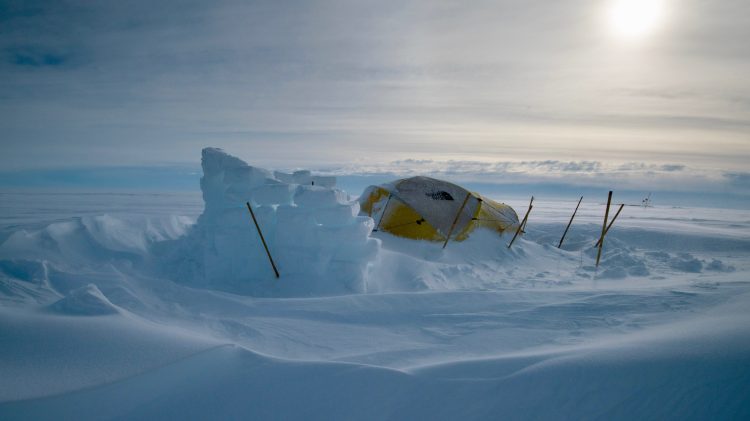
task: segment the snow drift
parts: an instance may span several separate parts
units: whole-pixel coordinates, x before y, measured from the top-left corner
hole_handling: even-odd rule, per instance
[[[202,151],[203,176],[200,183],[205,205],[205,210],[188,236],[184,239],[173,259],[183,279],[195,285],[262,295],[302,295],[312,293],[350,293],[363,291],[367,266],[374,258],[380,247],[379,241],[368,236],[374,224],[370,217],[358,216],[359,203],[351,200],[347,193],[335,188],[335,178],[312,176],[309,171],[299,171],[292,174],[275,173],[249,165],[219,149],[207,148]],[[283,279],[277,283],[259,236],[246,206],[248,201],[253,208],[269,248]]]

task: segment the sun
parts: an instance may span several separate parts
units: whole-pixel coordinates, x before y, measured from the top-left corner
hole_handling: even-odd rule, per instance
[[[663,13],[663,5],[661,0],[613,0],[608,11],[609,23],[614,34],[621,38],[630,40],[642,38],[656,30],[661,22]]]

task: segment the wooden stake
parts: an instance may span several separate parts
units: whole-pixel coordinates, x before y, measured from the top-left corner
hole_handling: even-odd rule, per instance
[[[381,224],[387,210],[387,208],[392,197],[392,194],[389,194],[387,201],[384,207],[380,217],[378,223],[373,231],[373,232],[377,232]]]
[[[508,247],[510,249],[515,240],[518,236],[525,226],[527,222],[529,214],[533,207],[533,202],[534,198],[532,195],[530,202],[529,207],[523,219],[514,235]]]
[[[600,266],[599,265],[602,251],[603,244],[603,240],[606,233],[607,229],[608,216],[610,208],[612,196],[613,191],[609,191],[608,198],[607,206],[605,212],[604,220],[603,225],[601,236],[598,245],[598,249],[596,263],[596,267]]]
[[[622,204],[621,203],[620,207],[613,218],[610,222],[605,231],[604,235],[608,234],[608,232],[624,207],[626,205]],[[596,247],[598,246],[601,239],[595,244],[595,248]]]
[[[276,278],[280,277],[279,273],[268,248],[263,235],[256,218],[251,206],[249,202],[246,202],[247,206],[260,237],[262,243],[266,252],[272,267],[275,274]]]
[[[456,226],[461,214],[467,203],[471,195],[471,193],[467,193],[467,194],[459,210],[456,215],[447,235],[446,239],[442,248],[444,249],[447,245],[449,241],[451,235],[455,227]]]
[[[578,203],[564,232],[559,243],[558,248],[561,248],[562,245],[565,237],[570,227],[582,201],[583,197],[582,195]]]

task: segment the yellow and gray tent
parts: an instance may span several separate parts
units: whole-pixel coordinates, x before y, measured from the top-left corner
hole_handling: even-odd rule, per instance
[[[427,177],[418,176],[399,180],[381,185],[368,187],[359,199],[361,214],[371,216],[375,221],[377,230],[401,237],[434,241],[444,241],[450,235],[451,239],[460,241],[466,239],[477,226],[503,233],[507,230],[516,230],[519,224],[518,215],[510,206],[490,200],[452,183]]]

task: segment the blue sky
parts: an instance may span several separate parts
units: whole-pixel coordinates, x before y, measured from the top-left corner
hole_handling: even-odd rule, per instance
[[[203,146],[219,146],[256,165],[274,168],[307,167],[357,171],[364,164],[374,173],[392,170],[413,160],[430,161],[430,170],[443,173],[458,166],[496,175],[504,163],[560,161],[574,167],[583,162],[599,162],[597,168],[565,171],[549,166],[515,165],[527,177],[570,177],[575,184],[598,176],[620,181],[623,165],[634,168],[627,175],[630,184],[669,181],[677,190],[700,183],[701,189],[747,187],[750,140],[750,6],[747,1],[662,0],[662,17],[652,32],[637,40],[618,37],[608,16],[614,1],[377,1],[221,1],[183,1],[9,1],[0,1],[0,162],[5,180],[56,170],[196,165]]]

